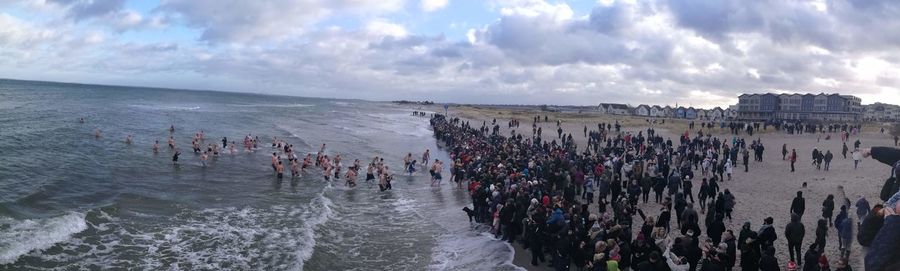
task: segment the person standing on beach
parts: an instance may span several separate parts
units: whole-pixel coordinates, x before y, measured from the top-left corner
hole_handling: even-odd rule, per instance
[[[786,156],[788,153],[786,145],[786,144],[787,143],[783,144],[782,153],[782,160],[786,160]]]
[[[801,219],[805,211],[805,200],[802,196],[802,191],[797,191],[796,196],[793,200],[790,209],[790,213],[799,216]]]
[[[833,224],[833,220],[832,220],[834,208],[834,196],[830,193],[826,198],[822,205],[823,207],[822,211],[823,213],[823,218],[825,218],[830,226],[834,225]]]
[[[803,254],[801,254],[801,248],[803,240],[805,233],[805,227],[801,221],[801,217],[796,215],[791,215],[791,222],[786,225],[785,230],[785,238],[787,239],[790,258],[790,261],[795,261],[795,253],[796,255],[797,264],[802,265],[802,260]]]
[[[831,150],[827,150],[823,158],[824,160],[824,169],[825,171],[829,171],[830,167],[830,162],[831,162],[833,158],[833,154],[829,151]]]
[[[745,172],[748,172],[749,156],[750,156],[749,151],[745,148],[744,147],[742,152],[743,154],[742,160],[743,158],[743,164],[745,168]]]
[[[861,151],[857,148],[853,151],[852,156],[854,163],[854,169],[857,169],[858,167],[859,162],[861,161],[862,155]]]
[[[846,144],[846,142],[841,143],[843,144],[842,149],[842,153],[843,159],[847,159],[848,147]]]

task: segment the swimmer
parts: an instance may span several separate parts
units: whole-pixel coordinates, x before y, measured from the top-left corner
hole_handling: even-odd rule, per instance
[[[206,160],[207,162],[207,158],[208,160],[207,152],[203,152],[200,157],[201,166],[204,167],[208,166],[207,165]]]
[[[403,161],[404,163],[404,168],[408,168],[409,165],[413,159],[412,160],[412,155],[413,154],[409,153],[404,157]]]
[[[366,178],[365,182],[368,183],[370,183],[374,181],[375,179],[374,170],[375,172],[376,167],[375,163],[370,163],[368,167],[367,166]]]
[[[306,168],[308,168],[312,162],[311,161],[311,154],[307,154],[307,155],[304,159],[301,169],[304,173],[306,170]]]
[[[346,185],[352,188],[356,186],[356,177],[357,175],[356,170],[352,169],[349,169],[346,174],[345,177],[346,181]]]
[[[134,137],[130,134],[128,135],[127,135],[125,140],[125,144],[129,144],[128,145],[132,144],[133,138]]]
[[[273,169],[273,171],[277,171],[277,166],[279,162],[280,164],[280,159],[277,154],[278,153],[273,152],[272,154],[271,161],[271,165]]]
[[[380,175],[380,179],[379,186],[381,191],[390,190],[391,190],[391,182],[392,176],[390,175],[389,168],[388,166],[384,166],[382,173]]]
[[[175,147],[175,142],[173,137],[171,136],[170,136],[167,143],[170,148],[170,149],[174,149]]]
[[[81,124],[85,123],[84,118],[80,118],[79,121],[79,123],[83,123]]]
[[[415,166],[417,162],[418,161],[414,160],[408,164],[407,167],[407,171],[410,177],[411,176],[416,172]]]
[[[297,160],[296,159],[292,159],[291,162],[291,170],[292,178],[296,178],[300,176],[299,165]]]
[[[430,159],[430,150],[428,149],[426,149],[422,156],[423,166],[426,167],[427,167]]]
[[[177,165],[178,163],[178,159],[181,153],[179,152],[181,151],[176,150],[174,154],[173,155],[173,159],[172,157],[173,164]]]
[[[228,146],[230,154],[234,155],[235,153],[236,155],[235,143],[236,142],[232,141],[231,145]]]
[[[222,140],[222,144],[223,146],[221,147],[225,148],[227,147],[227,143],[228,143],[227,137],[223,137]]]
[[[277,168],[276,167],[277,177],[279,179],[283,179],[284,166],[283,166],[281,161],[278,161]]]
[[[441,162],[437,159],[435,159],[432,168],[433,173],[432,178],[432,186],[436,186],[434,185],[440,186],[441,184],[442,178],[441,174],[442,170],[442,166]]]
[[[171,125],[169,129],[170,134],[171,133],[174,133],[175,129],[174,125]]]
[[[159,149],[159,144],[158,140],[156,141],[155,142],[152,147],[152,150],[154,154],[158,153]]]
[[[100,129],[98,127],[95,131],[95,138],[99,139],[100,138],[102,137],[102,134]]]
[[[342,166],[341,162],[341,158],[340,154],[337,154],[333,160],[334,162],[334,169],[335,167],[334,177],[335,179],[339,179],[340,177],[340,173]]]

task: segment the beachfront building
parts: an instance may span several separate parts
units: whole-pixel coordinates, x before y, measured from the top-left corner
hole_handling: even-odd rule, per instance
[[[864,105],[864,119],[867,121],[900,121],[900,106],[882,103],[874,103],[876,104]]]
[[[628,105],[622,104],[605,103],[601,103],[599,107],[601,111],[607,114],[618,115],[630,115],[631,113],[630,107]]]
[[[708,110],[704,109],[697,109],[697,118],[703,120],[709,119],[708,118]]]
[[[673,118],[677,117],[676,116],[676,110],[670,106],[669,107],[668,105],[663,108],[663,113],[664,117]]]
[[[856,96],[833,94],[801,94],[797,93],[789,94],[778,94],[767,93],[763,94],[743,94],[739,96],[738,111],[738,118],[744,120],[755,120],[759,121],[770,120],[807,120],[830,121],[858,121],[862,116],[861,100]]]
[[[638,116],[647,117],[651,116],[650,112],[651,110],[650,106],[643,104],[640,105],[634,108],[633,113],[634,115]]]
[[[684,118],[689,119],[697,119],[698,116],[696,108],[690,107],[685,110]]]
[[[674,118],[684,119],[685,118],[686,108],[682,107],[678,107],[674,109]]]
[[[650,107],[650,116],[653,117],[665,117],[665,112],[663,108],[659,106],[653,105],[655,106]]]
[[[715,108],[708,110],[706,114],[706,117],[711,120],[722,120],[724,116],[723,113],[725,112],[719,107],[715,107]]]
[[[727,108],[728,109],[723,110],[723,114],[726,120],[734,120],[738,118],[738,105],[732,105]]]

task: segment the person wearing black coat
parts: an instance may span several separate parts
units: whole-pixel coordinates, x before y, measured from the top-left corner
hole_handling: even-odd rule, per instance
[[[802,196],[802,191],[797,191],[797,195],[793,200],[791,205],[790,212],[792,214],[797,214],[801,219],[805,211],[805,200]]]
[[[802,243],[805,233],[805,228],[800,219],[799,215],[793,214],[791,217],[791,222],[786,225],[785,230],[785,237],[788,243],[788,248],[791,261],[795,261],[795,254],[797,259],[796,263],[802,265],[801,257],[802,257],[801,251],[801,247]]]
[[[707,234],[712,240],[714,244],[719,244],[721,240],[722,235],[726,229],[723,222],[724,216],[721,214],[717,214],[714,221],[712,223],[707,229]]]
[[[758,234],[759,238],[760,245],[764,247],[768,247],[773,245],[774,241],[777,240],[777,234],[774,229],[773,224],[774,221],[772,217],[767,217],[764,221],[763,225],[760,229]]]
[[[816,240],[814,244],[815,245],[817,246],[819,251],[823,251],[827,241],[828,228],[827,221],[823,218],[818,220],[818,224],[816,230]]]
[[[780,269],[777,258],[775,256],[775,248],[770,246],[766,248],[765,252],[760,261],[759,271],[780,271]]]
[[[857,234],[857,239],[860,245],[864,247],[868,247],[872,242],[874,240],[875,236],[882,227],[884,222],[883,214],[882,210],[883,206],[879,204],[874,206],[870,212],[866,215],[859,227],[859,230]]]
[[[661,257],[660,253],[655,251],[650,253],[648,260],[642,262],[637,265],[635,271],[671,271],[665,260]]]
[[[760,254],[760,248],[759,244],[757,240],[758,236],[755,232],[750,231],[747,235],[744,243],[740,244],[741,258],[740,256],[741,266],[742,270],[759,270]]]
[[[735,236],[731,230],[727,230],[723,236],[722,244],[726,245],[725,255],[723,259],[723,263],[724,263],[727,271],[731,271],[735,265],[736,261],[737,251]]]
[[[832,220],[834,208],[834,196],[830,194],[829,194],[824,202],[823,201],[822,208],[822,215],[826,220],[828,222],[828,226],[833,226],[833,220]]]

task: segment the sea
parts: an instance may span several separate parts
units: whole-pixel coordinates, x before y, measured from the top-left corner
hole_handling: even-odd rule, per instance
[[[447,153],[437,144],[426,117],[412,115],[414,107],[378,102],[219,92],[5,80],[0,80],[0,270],[511,270],[522,269],[511,264],[513,251],[509,245],[493,238],[480,226],[472,226],[461,209],[472,204],[467,192],[445,182],[441,187],[431,187],[427,169],[422,168],[410,177],[398,171],[407,152],[418,158],[428,148],[434,158],[447,161]],[[360,158],[364,165],[375,156],[383,157],[396,175],[392,190],[384,191],[363,182],[364,171],[356,188],[345,187],[343,180],[326,181],[318,168],[299,178],[278,180],[270,167],[273,137],[284,139],[302,155],[317,152],[324,142],[328,156],[341,155],[345,166]],[[246,134],[260,137],[258,149],[230,154],[225,150],[204,168],[190,147],[193,135],[202,130],[208,143],[220,144],[223,137],[239,143]],[[166,144],[171,124],[175,127],[174,137],[182,153],[177,166],[172,164],[172,151]],[[151,146],[158,140],[161,152],[153,154]],[[124,144],[127,135],[133,135],[133,144]],[[103,132],[99,139],[93,135],[98,128]]]

